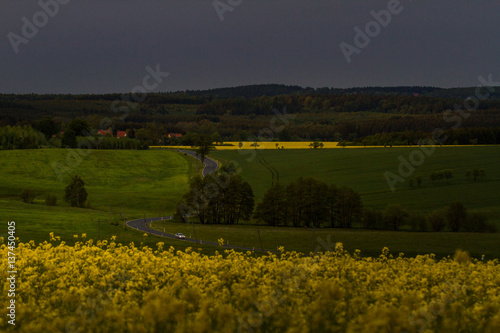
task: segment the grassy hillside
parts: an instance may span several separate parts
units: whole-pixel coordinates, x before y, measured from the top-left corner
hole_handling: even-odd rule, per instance
[[[271,186],[272,174],[261,161],[278,170],[281,184],[286,184],[302,176],[310,176],[338,186],[346,185],[360,192],[365,206],[380,209],[391,203],[398,203],[411,210],[425,213],[445,206],[455,201],[462,201],[470,211],[486,213],[492,221],[500,222],[500,206],[498,199],[500,192],[500,146],[487,146],[485,147],[438,147],[431,156],[426,156],[424,163],[416,169],[414,175],[421,175],[424,181],[421,188],[411,187],[408,181],[397,184],[395,192],[391,192],[384,176],[385,171],[396,173],[400,163],[398,156],[403,156],[406,160],[411,153],[420,148],[370,148],[350,149],[262,150],[254,152],[248,151],[218,151],[211,153],[212,157],[221,161],[236,161],[241,167],[241,175],[252,185],[257,201],[261,200],[266,190]],[[430,172],[444,169],[453,169],[454,179],[433,184],[429,179]],[[484,168],[487,175],[485,180],[476,182],[470,181],[465,177],[465,171],[473,168]]]
[[[24,241],[35,240],[47,240],[50,231],[70,242],[75,234],[87,233],[87,238],[97,238],[98,230],[97,219],[107,220],[101,223],[101,238],[108,238],[113,235],[117,235],[120,242],[136,241],[142,237],[137,232],[124,227],[120,221],[139,217],[168,215],[174,213],[179,196],[183,194],[187,186],[189,177],[198,172],[200,166],[198,160],[170,151],[116,151],[98,150],[94,151],[78,163],[70,159],[74,166],[68,169],[60,182],[52,166],[53,162],[68,166],[68,151],[63,149],[0,151],[0,218],[3,222],[14,220],[17,224],[16,235]],[[92,209],[71,208],[63,199],[64,190],[71,177],[77,173],[84,179]],[[34,204],[25,204],[20,197],[21,192],[28,187],[38,194]],[[45,205],[44,201],[46,193],[55,193],[58,199],[57,207],[50,207]],[[7,224],[1,229],[4,237]],[[156,238],[155,243],[161,238]]]

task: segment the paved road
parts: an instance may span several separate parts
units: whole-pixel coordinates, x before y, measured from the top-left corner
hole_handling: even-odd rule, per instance
[[[169,220],[173,218],[172,216],[167,216],[163,217],[159,217],[145,218],[128,221],[126,223],[127,226],[142,232],[168,238],[176,239],[174,234],[165,233],[154,229],[150,228],[149,224],[154,221]],[[207,157],[205,160],[205,165],[202,173],[204,177],[217,170],[218,166],[217,162]],[[187,238],[182,240],[185,241],[200,244],[204,244],[218,246],[220,245],[218,243],[203,241],[190,238]],[[243,250],[256,251],[263,251],[262,249],[259,249],[244,247],[228,245],[224,245],[223,248],[230,248]],[[179,150],[180,152],[185,153],[199,159],[195,152],[188,150]],[[275,251],[264,251],[265,252],[277,252]]]
[[[216,171],[219,167],[218,163],[214,160],[207,157],[206,156],[204,163],[204,168],[202,172],[203,177],[205,177],[211,173]],[[185,153],[194,157],[200,160],[201,159],[197,156],[196,152],[189,150],[179,150],[179,152]]]
[[[139,231],[151,234],[162,237],[176,239],[174,234],[165,233],[155,229],[150,228],[149,224],[154,221],[167,220],[171,219],[173,216],[168,216],[164,217],[145,218],[133,220],[126,222],[126,225],[130,227]],[[257,248],[253,248],[237,246],[227,245],[223,245],[222,248],[229,248],[243,250],[252,251],[267,252],[278,253],[278,251],[268,251]],[[209,242],[190,238],[186,238],[182,240],[182,241],[208,245],[219,246],[219,244],[214,242]]]

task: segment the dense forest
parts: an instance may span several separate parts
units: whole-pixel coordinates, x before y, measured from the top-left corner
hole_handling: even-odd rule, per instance
[[[340,141],[346,144],[367,145],[386,145],[417,144],[430,137],[437,129],[443,132],[441,144],[500,144],[500,88],[463,88],[447,89],[428,87],[373,87],[344,89],[322,88],[303,88],[296,86],[274,85],[255,85],[231,88],[167,93],[153,93],[143,96],[127,94],[79,95],[0,95],[0,126],[4,148],[33,147],[35,139],[39,146],[56,146],[60,143],[54,141],[70,128],[75,120],[84,121],[88,130],[83,136],[94,135],[99,130],[109,130],[113,137],[120,131],[126,131],[128,138],[142,143],[129,143],[126,147],[143,147],[148,144],[191,144],[193,134],[209,134],[226,141],[245,141],[257,139],[287,141]],[[25,137],[28,132],[30,138],[28,143],[15,144]],[[168,133],[181,133],[182,138],[170,138]],[[111,148],[120,144],[108,142],[105,146]],[[262,135],[267,131],[272,130],[272,135]],[[45,140],[37,134],[44,133]]]

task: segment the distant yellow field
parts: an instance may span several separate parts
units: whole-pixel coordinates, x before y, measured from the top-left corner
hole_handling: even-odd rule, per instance
[[[258,146],[257,149],[278,149],[312,149],[308,145],[312,142],[307,141],[303,142],[258,142]],[[241,142],[226,142],[223,144],[230,144],[233,146],[215,146],[215,150],[226,150],[249,149],[255,149],[254,142],[242,142],[242,146],[240,149],[239,144]],[[151,149],[192,149],[192,146],[150,146]],[[325,147],[317,149],[332,149],[337,148],[341,149],[345,147],[338,145],[339,142],[323,142],[324,146]],[[344,148],[384,148],[384,146],[347,146]],[[416,147],[417,145],[410,146],[406,145],[402,145],[398,146],[393,146],[397,148],[406,147]],[[446,145],[442,147],[456,147],[453,145]],[[440,147],[437,145],[433,147]],[[466,145],[462,145],[462,147]]]
[[[257,149],[278,149],[278,147],[281,149],[309,149],[310,142],[258,142],[258,146]],[[215,150],[225,150],[248,149],[255,149],[254,142],[242,142],[242,148],[239,147],[239,142],[226,142],[223,144],[229,144],[233,146],[215,146]],[[161,148],[184,149],[191,149],[191,146],[152,146],[150,148]],[[325,148],[342,148],[339,146],[337,146],[338,142],[323,142]]]
[[[275,149],[280,148],[289,149],[306,149],[310,148],[309,146],[310,142],[258,142],[258,146],[257,149]],[[239,149],[239,142],[226,142],[227,144],[231,144],[234,146],[216,146],[216,150],[230,150]],[[255,149],[254,142],[242,142],[242,146],[241,149]],[[324,148],[337,148],[338,142],[324,142]]]

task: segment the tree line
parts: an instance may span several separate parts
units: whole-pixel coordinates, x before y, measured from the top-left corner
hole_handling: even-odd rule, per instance
[[[199,176],[192,179],[188,190],[179,204],[175,219],[179,221],[188,222],[189,217],[197,219],[200,224],[234,224],[252,219],[270,226],[358,228],[388,230],[434,231],[496,232],[496,226],[488,222],[487,216],[477,213],[469,214],[462,203],[453,203],[445,209],[434,211],[426,215],[410,212],[398,204],[390,204],[383,210],[377,210],[364,207],[359,193],[347,186],[338,187],[313,178],[301,177],[287,185],[283,185],[277,182],[267,190],[261,202],[255,205],[252,187],[238,175],[234,166],[225,164],[219,171],[204,178]]]
[[[59,131],[60,127],[52,118],[44,118],[36,123],[34,129],[31,125],[5,126],[0,128],[0,149],[7,150],[18,149],[57,148],[107,149],[148,149],[150,142],[146,142],[129,137],[119,138],[92,133],[90,126],[86,121],[78,118],[68,124],[65,131],[61,134]]]
[[[333,89],[326,88],[318,89],[276,85],[261,85],[206,91],[158,94],[148,94],[143,102],[132,106],[127,105],[118,94],[96,95],[0,95],[0,126],[29,125],[47,135],[66,131],[77,115],[90,124],[91,128],[97,128],[101,120],[106,117],[111,120],[113,131],[137,131],[137,139],[144,143],[159,144],[170,144],[168,133],[186,133],[209,134],[217,133],[226,141],[243,141],[250,135],[257,136],[261,129],[269,126],[270,119],[274,116],[273,109],[297,115],[284,130],[277,134],[279,141],[300,141],[304,140],[343,141],[354,144],[381,145],[417,144],[419,140],[431,137],[432,130],[443,127],[447,139],[444,144],[470,144],[476,140],[478,145],[500,143],[500,120],[497,116],[500,109],[500,99],[494,94],[488,99],[480,102],[472,117],[455,130],[443,118],[443,112],[448,109],[454,110],[454,104],[462,104],[470,89],[440,90],[435,88],[415,87]],[[120,101],[117,106],[129,109],[126,116],[114,113],[115,101]],[[352,117],[357,112],[364,112],[364,117]],[[48,120],[38,120],[46,115]]]
[[[488,217],[480,213],[469,213],[463,203],[459,202],[455,202],[442,209],[435,210],[427,214],[414,213],[408,211],[399,204],[393,204],[389,205],[383,210],[365,209],[363,214],[362,225],[364,229],[387,230],[400,230],[405,226],[407,230],[425,232],[431,231],[435,232],[448,231],[457,232],[461,231],[466,232],[497,232],[496,226],[488,221]]]
[[[255,218],[271,226],[318,227],[323,226],[347,228],[351,228],[353,224],[361,219],[363,207],[359,193],[348,187],[344,187],[338,188],[334,185],[329,185],[322,181],[311,178],[300,178],[285,186],[277,183],[270,188],[264,195],[262,202],[257,205],[255,212]]]

